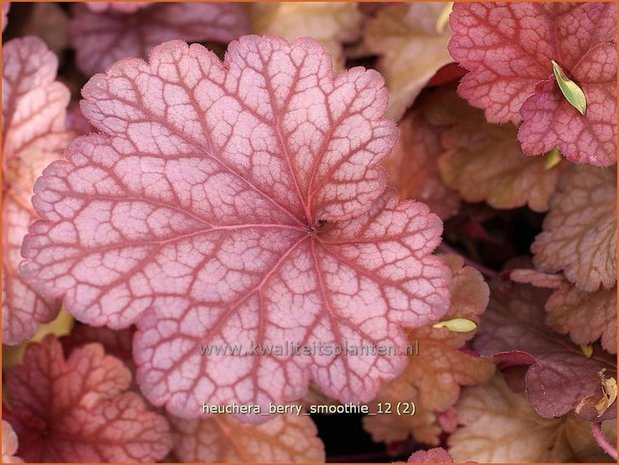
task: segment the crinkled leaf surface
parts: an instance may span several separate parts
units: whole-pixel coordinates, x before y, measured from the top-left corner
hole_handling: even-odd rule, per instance
[[[545,306],[547,313],[546,321],[553,329],[561,334],[569,334],[572,341],[576,344],[589,344],[601,339],[601,346],[610,353],[616,353],[616,309],[617,305],[616,292],[616,287],[609,289],[602,289],[590,293],[581,291],[567,281],[560,275],[542,273],[528,269],[519,269],[511,272],[510,276],[515,282],[529,283],[537,287],[556,289],[548,299]]]
[[[546,169],[546,158],[528,157],[523,154],[516,138],[516,129],[512,124],[498,125],[487,123],[482,113],[463,102],[453,92],[445,92],[434,106],[428,109],[428,119],[437,125],[444,127],[441,142],[444,149],[438,163],[442,178],[446,185],[455,190],[468,202],[476,202],[485,201],[491,206],[498,209],[509,209],[528,205],[533,211],[548,211],[550,197],[557,187],[561,173],[566,169],[567,163],[561,163],[551,169]]]
[[[509,363],[530,365],[526,375],[526,388],[528,400],[539,414],[548,418],[561,416],[575,409],[582,418],[599,421],[617,416],[614,405],[599,416],[593,407],[602,397],[600,373],[603,369],[606,378],[611,376],[616,378],[616,359],[597,347],[588,359],[578,346],[565,337],[554,333],[544,322],[545,316],[544,305],[550,293],[548,290],[509,282],[494,282],[491,287],[491,296],[488,310],[482,318],[474,346],[484,355],[492,355]]]
[[[490,382],[465,389],[458,404],[458,417],[462,427],[448,438],[449,451],[457,463],[467,460],[482,462],[549,462],[608,461],[609,457],[604,455],[592,436],[590,423],[578,419],[571,414],[559,419],[548,419],[540,417],[527,403],[526,399],[520,394],[513,392],[504,381],[501,375],[497,374]]]
[[[409,345],[419,347],[419,354],[409,355],[409,363],[403,374],[395,380],[383,384],[378,393],[377,400],[385,402],[402,402],[415,401],[420,409],[431,411],[444,412],[454,405],[458,398],[461,386],[481,383],[490,378],[494,371],[494,363],[490,360],[470,355],[460,350],[476,332],[456,333],[444,328],[434,328],[430,326],[408,331]],[[488,302],[488,288],[479,272],[471,267],[463,265],[463,259],[454,255],[447,255],[442,258],[454,276],[450,288],[451,304],[450,309],[443,319],[464,318],[477,323]],[[427,423],[420,420],[432,418],[431,416],[417,413],[413,416],[401,415],[394,410],[392,414],[383,414],[364,418],[364,425],[375,437],[390,441],[405,439],[409,434],[421,440],[420,427],[431,428],[434,421]],[[385,435],[382,430],[388,431]]]
[[[428,204],[432,210],[445,220],[456,214],[459,208],[460,198],[458,194],[447,187],[442,181],[438,167],[438,157],[444,151],[440,139],[440,131],[434,126],[429,124],[422,113],[414,112],[404,118],[399,124],[400,138],[394,149],[382,164],[389,171],[389,183],[397,188],[401,196],[412,199],[420,200]]]
[[[310,417],[301,415],[277,415],[260,425],[244,424],[227,415],[218,415],[206,420],[172,420],[173,433],[175,437],[175,453],[182,462],[228,463],[235,462],[253,463],[260,462],[301,462],[320,463],[325,461],[324,447],[321,440],[317,437],[317,431]]]
[[[22,463],[24,460],[14,455],[17,451],[18,445],[18,439],[11,425],[7,421],[2,420],[2,463]]]
[[[253,32],[266,35],[275,35],[291,40],[301,37],[310,37],[320,41],[327,50],[333,57],[338,68],[344,69],[344,61],[343,44],[353,42],[360,37],[363,17],[355,2],[281,2],[275,3],[257,2],[251,4],[251,19]]]
[[[412,454],[407,461],[409,463],[454,463],[453,457],[442,447],[436,447],[438,448],[433,448],[426,451],[424,450],[418,451]]]
[[[518,135],[524,151],[529,154],[543,154],[558,146],[563,155],[573,162],[605,166],[616,163],[616,54],[615,35],[616,7],[614,3],[508,3],[456,3],[450,21],[454,34],[448,49],[456,61],[470,71],[461,82],[459,93],[473,105],[484,109],[488,122],[523,122]],[[584,92],[587,100],[587,109],[584,117],[563,96],[552,72],[552,60],[556,61]]]
[[[614,168],[603,169],[583,166],[571,169],[562,179],[558,190],[551,200],[551,209],[544,221],[542,233],[537,236],[531,248],[534,255],[534,264],[540,271],[551,272],[562,271],[568,280],[576,285],[578,289],[591,292],[601,287],[608,289],[616,285],[616,181],[616,172]]]
[[[133,392],[126,392],[132,377],[120,360],[105,354],[100,344],[89,344],[75,350],[66,360],[63,355],[61,344],[52,336],[48,336],[42,343],[31,345],[27,351],[22,365],[9,368],[3,377],[6,384],[6,404],[3,411],[5,418],[15,427],[20,443],[18,454],[29,462],[71,461],[86,462],[110,461],[115,462],[137,461],[148,462],[161,460],[171,448],[171,437],[168,423],[163,417],[148,410],[142,398]]]
[[[4,245],[3,262],[3,286],[2,290],[3,340],[4,344],[17,344],[27,339],[35,333],[39,323],[51,321],[60,309],[57,299],[43,297],[37,293],[24,280],[17,268],[22,260],[20,249],[28,227],[34,218],[34,212],[30,199],[34,182],[49,162],[60,158],[59,152],[69,143],[70,135],[65,126],[66,107],[69,100],[69,91],[65,86],[56,81],[57,59],[39,38],[29,37],[10,41],[3,48],[3,188],[2,236]]]
[[[98,72],[102,72],[119,59],[130,57],[146,57],[153,47],[165,41],[176,39],[191,41],[214,41],[226,43],[249,31],[249,23],[245,11],[239,4],[229,3],[161,3],[138,9],[128,14],[119,12],[115,9],[99,12],[92,11],[91,5],[78,4],[73,6],[73,16],[69,29],[71,45],[77,50],[76,62],[81,71],[90,76]]]
[[[447,3],[429,2],[427,3],[393,4],[384,7],[367,24],[364,42],[369,51],[379,55],[378,70],[384,75],[391,94],[388,114],[395,119],[399,119],[413,102],[425,85],[440,68],[452,60],[447,49],[447,45],[451,34],[449,27],[445,27],[441,32],[437,31],[437,22]]]
[[[381,379],[395,378],[404,368],[406,357],[375,354],[334,356],[334,346],[377,345],[400,348],[407,342],[401,326],[416,327],[434,322],[447,311],[449,274],[439,259],[430,255],[440,240],[441,222],[424,204],[399,200],[393,191],[384,192],[385,174],[378,165],[398,138],[393,123],[382,118],[388,95],[377,72],[356,68],[334,77],[331,58],[315,40],[303,39],[290,44],[280,39],[249,36],[231,44],[223,64],[202,46],[171,41],[153,50],[149,64],[139,60],[121,61],[104,75],[96,75],[83,90],[82,111],[103,134],[77,139],[67,151],[67,160],[54,163],[36,185],[35,207],[43,219],[33,225],[24,250],[28,260],[24,269],[34,284],[51,296],[64,296],[66,307],[82,322],[119,328],[138,322],[134,351],[141,389],[155,405],[165,405],[175,416],[199,417],[202,403],[256,402],[261,405],[301,398],[312,378],[327,395],[342,401],[366,401],[374,397]],[[331,354],[315,351],[310,356],[290,353],[253,356],[254,345],[283,347],[287,344],[331,346]],[[224,347],[240,346],[240,355],[201,356],[200,345]]]

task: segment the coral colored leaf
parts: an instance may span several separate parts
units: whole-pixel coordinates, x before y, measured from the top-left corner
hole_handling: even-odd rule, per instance
[[[460,350],[470,338],[474,337],[474,332],[456,333],[444,328],[435,328],[431,326],[408,331],[409,344],[413,347],[419,347],[419,352],[409,356],[409,363],[405,371],[398,379],[382,384],[376,400],[390,403],[415,401],[421,409],[431,411],[446,411],[457,402],[461,386],[481,383],[490,378],[494,371],[494,363],[490,360],[467,354]],[[453,275],[450,291],[452,305],[443,319],[464,318],[476,322],[484,311],[488,302],[488,288],[479,272],[468,266],[463,266],[462,258],[452,255],[442,257]],[[375,439],[392,441],[405,439],[409,433],[419,440],[420,419],[415,418],[419,413],[413,416],[401,415],[394,411],[392,413],[367,417],[364,421],[364,427],[373,434]],[[389,433],[382,433],[383,429]]]
[[[576,285],[579,290],[590,292],[602,287],[608,289],[616,285],[616,181],[616,172],[614,168],[603,169],[583,166],[571,169],[562,179],[558,190],[551,200],[551,209],[544,221],[542,234],[538,235],[531,248],[534,255],[534,266],[543,272],[556,272],[562,270],[568,280]]]
[[[576,288],[559,275],[547,274],[528,269],[517,269],[510,273],[511,279],[517,282],[529,283],[535,286],[555,290],[549,298],[545,306],[547,313],[546,321],[553,329],[561,334],[569,334],[572,341],[576,344],[583,345],[592,343],[601,338],[601,346],[610,353],[616,353],[616,310],[617,306],[616,287],[611,289],[602,289],[589,293],[581,291]]]
[[[565,337],[557,334],[544,324],[545,315],[544,306],[550,292],[527,285],[496,281],[491,287],[491,295],[489,307],[482,320],[474,346],[484,355],[492,355],[511,364],[525,364],[530,365],[526,375],[527,398],[538,414],[548,418],[562,416],[574,409],[582,418],[596,421],[616,417],[615,408],[610,408],[601,416],[591,409],[602,397],[600,373],[616,378],[616,359],[597,347],[591,357],[586,357],[578,346]]]
[[[487,123],[482,113],[459,100],[455,93],[446,92],[430,111],[428,117],[433,123],[444,127],[442,139],[443,153],[438,162],[439,170],[446,185],[455,190],[468,202],[476,202],[485,201],[491,206],[498,209],[509,209],[527,205],[534,211],[548,211],[550,197],[557,187],[561,173],[566,169],[567,163],[560,164],[552,169],[547,169],[545,158],[528,157],[523,154],[516,138],[516,129],[512,124],[496,125]]]
[[[99,12],[92,11],[91,5],[78,4],[73,6],[73,17],[69,28],[70,42],[77,52],[76,61],[80,70],[89,76],[105,70],[119,59],[130,57],[146,57],[153,47],[165,41],[176,39],[191,41],[214,41],[226,43],[248,32],[249,26],[245,12],[240,5],[232,3],[160,3],[122,13],[115,9]]]
[[[22,463],[24,460],[14,455],[17,451],[18,445],[18,439],[11,425],[7,421],[2,420],[2,463]]]
[[[437,21],[445,8],[445,3],[435,2],[425,3],[395,4],[386,6],[373,18],[368,22],[364,39],[365,44],[369,51],[380,56],[377,68],[385,77],[391,96],[388,114],[395,119],[399,119],[409,107],[426,84],[440,68],[452,61],[447,49],[447,45],[451,34],[449,27],[445,27],[441,32],[437,31]]]
[[[320,463],[325,461],[324,447],[317,435],[316,427],[308,416],[286,415],[277,415],[261,425],[244,424],[227,415],[218,415],[209,419],[201,420],[185,420],[177,419],[171,421],[176,444],[174,451],[179,459],[183,462],[229,463],[236,462],[250,463],[263,462],[301,462]]]
[[[251,4],[251,14],[252,30],[256,33],[263,35],[275,35],[291,40],[301,37],[311,37],[319,41],[334,58],[336,67],[344,70],[344,60],[343,45],[357,40],[361,33],[362,15],[356,3],[334,2],[287,2],[277,3],[257,2]]]
[[[433,448],[426,451],[418,451],[412,454],[407,461],[409,463],[454,463],[453,457],[442,447],[436,447],[438,448]]]
[[[131,375],[119,360],[105,354],[100,344],[89,344],[75,350],[66,360],[63,355],[61,345],[53,336],[48,336],[39,344],[31,345],[25,355],[23,364],[8,369],[4,377],[6,384],[6,403],[3,414],[14,427],[20,440],[19,455],[30,462],[70,461],[87,462],[110,461],[114,462],[137,461],[149,462],[161,460],[172,447],[169,427],[165,418],[148,410],[142,398],[134,393],[126,391],[131,381]]]
[[[61,158],[59,152],[67,145],[71,137],[65,126],[66,107],[69,100],[69,91],[65,86],[56,81],[57,60],[41,40],[33,37],[9,41],[3,48],[3,187],[2,236],[4,245],[2,283],[3,343],[13,345],[24,341],[36,332],[39,323],[51,321],[56,315],[60,307],[57,300],[40,296],[24,280],[17,269],[22,259],[20,252],[22,241],[35,215],[30,201],[34,181],[51,161]]]
[[[608,167],[616,162],[616,63],[615,26],[616,6],[612,3],[476,3],[456,3],[450,21],[454,34],[449,46],[450,53],[459,64],[470,71],[461,82],[458,92],[473,105],[484,109],[488,121],[495,123],[523,121],[518,136],[525,153],[533,155],[544,154],[557,146],[565,157],[574,162]],[[579,86],[586,96],[587,110],[584,116],[567,101],[553,75],[552,60],[559,64],[567,76]]]
[[[429,124],[422,113],[416,112],[405,117],[399,124],[400,134],[400,139],[393,150],[383,163],[389,174],[389,180],[391,185],[395,186],[403,197],[422,201],[428,204],[432,210],[445,220],[456,214],[459,208],[460,199],[458,195],[443,183],[438,168],[438,156],[444,151],[440,141],[440,133],[435,126]]]
[[[535,94],[526,101],[521,110],[523,121],[518,133],[518,137],[525,152],[531,154],[545,153],[557,146],[568,159],[576,163],[586,163],[597,166],[607,166],[616,164],[616,127],[615,123],[616,107],[616,77],[617,64],[615,43],[600,44],[589,52],[572,72],[586,96],[587,110],[583,117],[561,93],[554,81],[545,81],[536,86]]]
[[[385,192],[385,174],[378,165],[397,140],[395,125],[383,117],[388,95],[377,72],[356,68],[335,77],[330,56],[314,40],[302,39],[290,44],[281,39],[249,36],[230,44],[224,63],[200,45],[169,42],[153,50],[148,64],[140,60],[122,60],[105,75],[96,75],[83,90],[82,111],[104,134],[78,138],[66,152],[67,160],[53,164],[37,184],[34,202],[42,219],[33,225],[23,250],[28,259],[23,268],[31,282],[51,296],[63,296],[68,310],[86,324],[122,328],[137,322],[134,350],[140,387],[155,406],[165,405],[172,414],[187,418],[200,416],[202,403],[255,402],[262,406],[302,398],[312,378],[327,395],[342,401],[372,399],[381,380],[395,377],[404,369],[405,355],[336,355],[334,347],[376,345],[401,349],[407,341],[401,328],[433,323],[447,311],[449,273],[431,253],[440,240],[441,222],[424,204],[399,200],[392,190]],[[294,354],[287,347],[296,345],[329,346],[332,353]],[[236,354],[201,356],[201,349],[229,350],[241,346]],[[256,357],[254,344],[287,351]]]
[[[458,417],[462,426],[448,438],[449,451],[457,463],[467,460],[482,462],[527,462],[531,463],[548,462],[591,462],[608,461],[608,457],[604,455],[592,436],[590,423],[580,420],[571,414],[559,419],[548,419],[540,417],[527,403],[526,399],[520,394],[512,391],[498,373],[490,382],[465,389],[458,404]],[[605,422],[605,428],[610,427],[609,422]]]

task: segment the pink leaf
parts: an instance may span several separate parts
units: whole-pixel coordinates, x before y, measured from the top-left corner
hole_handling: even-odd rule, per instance
[[[226,43],[249,31],[249,26],[245,11],[240,5],[231,3],[162,3],[120,13],[118,8],[97,12],[93,11],[91,5],[76,4],[73,8],[73,18],[70,25],[70,41],[77,53],[77,64],[81,71],[88,75],[103,71],[119,59],[130,57],[140,57],[145,58],[154,46],[168,40],[179,39],[190,41],[214,41]]]
[[[452,56],[469,72],[462,80],[458,92],[473,105],[484,109],[489,122],[523,122],[519,132],[519,139],[525,152],[531,155],[543,154],[557,146],[565,157],[576,163],[587,163],[598,166],[608,166],[616,163],[616,86],[615,7],[614,3],[516,3],[504,4],[486,2],[482,3],[462,3],[455,5],[450,22],[454,35],[449,47]],[[567,75],[585,92],[588,108],[584,116],[569,104],[559,89],[552,72],[552,60],[558,62]]]
[[[67,160],[55,163],[37,183],[34,203],[42,219],[31,228],[24,250],[28,259],[24,269],[33,284],[50,296],[63,297],[68,310],[87,324],[122,328],[137,322],[134,350],[141,389],[156,406],[165,404],[171,413],[190,418],[200,417],[203,403],[278,403],[303,397],[311,377],[326,394],[343,401],[372,399],[381,379],[392,379],[404,369],[405,354],[335,355],[335,346],[380,346],[403,349],[406,342],[401,326],[415,327],[435,321],[447,311],[449,272],[431,253],[440,241],[441,222],[423,203],[400,201],[392,190],[385,192],[385,173],[379,165],[398,139],[394,124],[383,118],[388,96],[378,73],[357,68],[334,77],[331,58],[314,40],[302,39],[289,44],[281,39],[249,36],[231,44],[223,64],[202,46],[173,41],[155,48],[148,63],[128,59],[92,79],[84,89],[83,112],[103,134],[77,139],[67,152]],[[213,349],[242,345],[241,354],[201,356],[201,345]],[[287,353],[252,356],[253,344],[277,346]],[[293,353],[290,346],[328,346],[332,352]]]
[[[42,343],[29,346],[22,364],[8,369],[5,375],[7,396],[4,415],[14,427],[20,440],[19,455],[29,462],[69,461],[86,462],[110,461],[114,462],[135,461],[149,462],[162,459],[171,448],[171,436],[167,421],[161,416],[147,410],[144,402],[140,396],[127,390],[131,381],[131,375],[119,360],[105,354],[100,344],[89,344],[77,349],[65,361],[60,343],[53,336],[47,336]]]
[[[51,321],[60,309],[57,299],[41,297],[24,281],[17,268],[22,259],[20,252],[22,241],[35,215],[30,201],[34,181],[51,161],[60,158],[59,152],[67,145],[71,137],[65,126],[66,107],[69,100],[69,91],[65,86],[56,81],[57,60],[42,41],[33,37],[11,40],[3,48],[3,179],[4,183],[2,236],[4,245],[3,266],[3,342],[7,344],[17,344],[27,339],[35,333],[39,323]]]

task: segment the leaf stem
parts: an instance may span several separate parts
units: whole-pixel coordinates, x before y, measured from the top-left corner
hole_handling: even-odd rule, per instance
[[[493,279],[499,276],[498,272],[487,267],[465,256],[454,248],[443,241],[438,247],[438,251],[440,252],[458,255],[464,260],[465,265],[468,265],[476,269],[481,273],[489,278]]]
[[[592,432],[594,437],[596,441],[603,451],[613,458],[617,462],[617,451],[615,447],[606,439],[603,433],[601,426],[601,422],[592,422]]]

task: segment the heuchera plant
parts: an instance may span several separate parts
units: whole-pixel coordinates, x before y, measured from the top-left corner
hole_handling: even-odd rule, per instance
[[[616,4],[599,2],[261,3],[108,2],[3,4],[2,236],[3,240],[3,462],[418,462],[616,462],[617,339],[616,334]]]
[[[388,98],[379,74],[356,67],[335,77],[330,56],[313,40],[286,41],[248,36],[229,45],[224,64],[204,47],[171,41],[154,49],[148,61],[122,60],[103,75],[95,75],[83,89],[82,111],[101,134],[78,138],[66,152],[66,160],[51,165],[37,183],[33,203],[40,217],[24,244],[24,273],[37,289],[53,298],[62,298],[69,312],[90,325],[120,328],[137,323],[134,350],[140,387],[150,401],[181,417],[200,417],[202,403],[248,402],[263,405],[299,399],[312,378],[325,393],[341,401],[367,401],[375,395],[380,380],[394,378],[404,369],[405,357],[331,355],[234,355],[202,357],[198,345],[234,345],[270,347],[291,345],[383,345],[403,349],[406,342],[402,327],[420,326],[437,320],[447,311],[449,272],[431,253],[440,240],[441,221],[421,203],[398,200],[396,192],[385,190],[385,173],[377,164],[389,153],[398,135],[393,123],[382,118]]]
[[[498,123],[510,121],[521,124],[518,136],[525,153],[532,155],[544,154],[557,146],[564,156],[577,163],[587,163],[598,166],[608,166],[616,163],[616,5],[612,3],[524,3],[502,4],[488,3],[457,3],[450,24],[455,33],[449,45],[452,57],[471,72],[462,79],[459,89],[460,94],[473,105],[484,109],[489,122]],[[586,110],[584,115],[571,105],[562,94],[553,72],[553,60],[573,79],[586,95]]]

